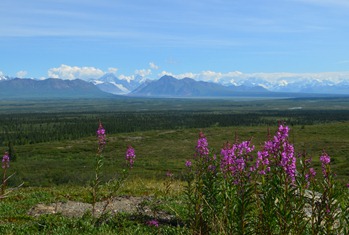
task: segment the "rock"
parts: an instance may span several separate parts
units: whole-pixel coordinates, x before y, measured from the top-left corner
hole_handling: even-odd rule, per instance
[[[163,211],[153,211],[148,204],[154,203],[159,205],[162,201],[155,201],[149,197],[139,197],[125,196],[123,197],[118,197],[112,198],[108,203],[107,201],[97,202],[95,206],[95,216],[99,217],[103,212],[108,212],[113,215],[122,212],[126,213],[133,214],[137,213],[144,216],[153,217],[165,221],[171,221],[175,217]],[[45,214],[60,214],[64,216],[71,217],[82,217],[86,212],[92,212],[92,204],[74,201],[67,201],[65,202],[60,202],[52,203],[47,205],[40,203],[35,206],[29,210],[28,214],[32,216],[39,216]]]

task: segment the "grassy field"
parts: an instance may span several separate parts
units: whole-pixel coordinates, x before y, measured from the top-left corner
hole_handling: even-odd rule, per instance
[[[295,146],[297,154],[305,153],[313,158],[316,170],[320,175],[321,169],[319,157],[324,150],[331,156],[331,166],[337,175],[336,179],[344,184],[349,181],[349,120],[348,116],[349,102],[345,99],[331,99],[250,101],[210,100],[205,104],[197,100],[154,100],[145,100],[107,101],[91,103],[85,100],[43,103],[32,101],[23,102],[20,108],[10,101],[2,101],[0,112],[6,120],[13,115],[28,115],[44,113],[55,114],[78,121],[81,114],[86,115],[86,111],[94,113],[95,125],[91,127],[94,133],[77,138],[64,138],[59,141],[52,141],[15,145],[16,161],[11,163],[8,174],[17,173],[9,180],[9,188],[24,182],[24,186],[15,192],[7,199],[0,201],[0,234],[113,234],[117,233],[122,234],[190,234],[185,227],[164,226],[161,231],[145,226],[143,220],[120,216],[114,217],[110,222],[98,227],[93,225],[91,217],[73,219],[58,215],[43,216],[35,218],[28,215],[28,210],[39,203],[50,203],[58,201],[72,200],[85,202],[89,201],[89,182],[94,178],[94,161],[97,149],[97,142],[94,132],[98,125],[97,117],[105,115],[108,109],[110,113],[122,111],[128,113],[138,112],[142,115],[155,111],[168,110],[196,111],[198,116],[202,112],[212,114],[213,122],[203,126],[188,127],[184,124],[175,128],[166,128],[162,126],[160,130],[153,127],[143,131],[118,132],[114,131],[108,132],[108,121],[104,126],[107,132],[107,142],[104,152],[104,165],[102,173],[106,181],[114,176],[119,177],[125,166],[125,152],[128,145],[132,145],[136,151],[137,158],[129,178],[119,191],[119,195],[129,195],[161,197],[164,207],[174,209],[181,219],[185,220],[185,206],[183,202],[183,173],[185,169],[185,161],[194,158],[195,147],[200,130],[206,135],[211,149],[218,154],[224,143],[251,139],[258,152],[268,137],[268,131],[272,136],[277,129],[278,120],[288,120],[291,129],[290,140]],[[223,123],[215,122],[214,118],[227,113],[232,116],[252,113],[267,119],[270,124],[238,125],[222,125]],[[174,173],[174,180],[166,197],[160,193],[165,191],[166,172]],[[185,121],[194,118],[185,112]],[[306,120],[298,124],[298,120]],[[3,150],[7,147],[3,142]]]
[[[274,126],[259,126],[217,127],[175,130],[164,130],[116,134],[108,135],[104,155],[106,160],[105,169],[105,175],[111,177],[122,169],[125,162],[124,155],[127,146],[131,145],[136,149],[137,161],[132,173],[136,177],[147,179],[155,179],[164,178],[167,171],[171,171],[180,179],[185,161],[193,158],[197,138],[200,131],[204,132],[208,139],[210,147],[219,154],[220,149],[226,141],[234,142],[236,137],[241,141],[252,139],[252,143],[256,146],[256,150],[260,150],[266,139],[269,130],[272,135],[278,126]],[[62,184],[85,185],[93,175],[94,158],[97,147],[96,139],[92,137],[76,140],[69,140],[17,146],[16,149],[17,161],[11,164],[11,171],[16,173],[12,180],[13,183],[25,182],[26,186],[49,186]],[[324,149],[332,158],[333,168],[341,180],[349,180],[349,139],[347,135],[349,131],[349,122],[340,122],[305,126],[292,126],[290,139],[294,144],[297,152],[302,154],[303,150],[318,163],[318,158]]]

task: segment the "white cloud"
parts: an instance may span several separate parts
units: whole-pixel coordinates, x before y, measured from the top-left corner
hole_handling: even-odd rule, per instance
[[[197,76],[198,75],[190,72],[186,73],[184,73],[176,75],[176,77],[180,79],[187,78],[191,78],[195,79]]]
[[[210,71],[202,71],[198,76],[199,80],[204,81],[210,81],[219,82],[219,81],[222,77],[222,73],[218,72]]]
[[[151,69],[142,69],[140,70],[136,70],[135,73],[137,75],[139,75],[143,77],[147,76],[151,74]]]
[[[158,70],[159,68],[160,67],[155,64],[156,63],[150,62],[149,65],[151,69]]]
[[[119,79],[128,81],[129,82],[134,79],[134,75],[127,76],[122,74],[123,75],[118,76],[119,78]]]
[[[197,74],[191,73],[191,72],[179,74],[174,74],[170,72],[164,71],[163,71],[157,75],[159,76],[157,77],[161,77],[166,75],[168,76],[172,76],[178,79],[189,78],[197,79],[195,78],[197,78]]]
[[[48,77],[52,78],[56,78],[65,79],[71,80],[79,78],[80,79],[87,80],[92,78],[95,79],[100,77],[104,75],[106,73],[105,72],[97,68],[93,67],[85,67],[71,66],[62,64],[60,67],[56,68],[52,68],[48,70]]]
[[[16,77],[20,78],[24,78],[27,74],[27,71],[20,71],[16,73]]]
[[[159,76],[157,77],[161,77],[166,75],[169,76],[177,76],[173,74],[173,73],[165,71],[163,71],[157,75]]]
[[[118,70],[118,68],[114,68],[110,67],[112,68],[108,68],[108,73],[111,73],[116,74]]]

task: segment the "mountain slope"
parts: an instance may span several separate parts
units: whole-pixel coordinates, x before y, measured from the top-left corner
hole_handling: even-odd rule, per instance
[[[227,87],[219,84],[200,81],[196,81],[190,78],[177,79],[171,76],[164,76],[157,80],[150,83],[133,91],[130,95],[137,96],[151,96],[174,97],[216,97],[233,96],[237,95],[242,96],[247,96],[258,95],[268,93],[268,91],[261,87],[257,89],[244,87]]]
[[[26,79],[22,79],[17,78],[13,79],[0,81],[0,97],[4,99],[7,98],[82,98],[111,97],[112,95],[101,91],[97,87],[92,84],[79,79],[74,80],[48,79],[42,80]]]

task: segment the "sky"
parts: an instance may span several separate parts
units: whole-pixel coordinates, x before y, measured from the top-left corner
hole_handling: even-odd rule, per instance
[[[264,76],[278,76],[278,74],[303,74],[322,76],[341,74],[349,77],[349,0],[97,0],[0,0],[0,75],[15,77],[45,78],[49,77],[67,79],[86,78],[98,78],[109,71],[122,78],[131,78],[136,75],[140,75],[155,79],[165,74],[184,77],[214,76],[218,74],[264,74]]]

